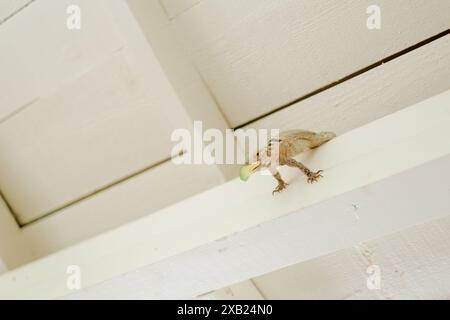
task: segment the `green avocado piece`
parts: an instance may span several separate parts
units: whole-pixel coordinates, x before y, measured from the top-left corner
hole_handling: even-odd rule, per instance
[[[252,165],[245,165],[240,168],[240,179],[243,181],[247,181],[249,178],[252,172]]]

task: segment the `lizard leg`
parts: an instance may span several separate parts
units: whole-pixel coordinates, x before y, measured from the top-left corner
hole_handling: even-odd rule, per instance
[[[288,184],[283,180],[279,172],[277,171],[273,173],[272,174],[275,179],[276,179],[278,183],[277,187],[273,190],[272,194],[278,193],[285,189]]]
[[[300,169],[307,177],[307,182],[309,183],[313,183],[317,181],[320,177],[322,177],[321,173],[324,170],[320,170],[316,172],[313,172],[300,162],[299,162],[294,159],[290,158],[284,163],[287,165],[291,167],[295,167]]]

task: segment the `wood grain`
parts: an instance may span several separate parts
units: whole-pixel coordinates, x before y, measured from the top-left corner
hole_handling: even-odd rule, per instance
[[[400,275],[401,271],[407,271],[404,280],[409,280],[408,285],[414,288],[409,293],[436,298],[449,293],[448,284],[433,291],[433,280],[444,274],[450,261],[448,228],[449,212],[449,203],[446,199],[449,190],[445,190],[445,181],[436,182],[442,171],[449,175],[450,161],[448,156],[438,160],[324,201],[318,204],[231,235],[224,237],[178,255],[144,267],[96,286],[71,294],[68,298],[75,299],[88,298],[117,299],[123,297],[133,299],[186,299],[253,277],[258,281],[260,275],[315,258],[358,245],[356,257],[341,256],[341,260],[352,262],[353,268],[343,262],[331,265],[328,271],[326,263],[314,271],[306,269],[304,273],[297,274],[290,272],[280,280],[280,284],[271,286],[278,277],[270,277],[270,282],[254,281],[263,296],[288,298],[303,295],[319,298],[321,293],[324,298],[355,298],[380,294],[380,297],[392,297],[391,289],[372,293],[365,287],[367,278],[366,267],[376,263],[381,269],[382,285],[404,293]],[[400,232],[389,256],[389,241],[381,248],[374,246],[372,240]],[[400,231],[419,225],[426,225],[433,219],[432,227],[415,229],[416,238]],[[421,291],[420,285],[414,285],[415,280],[422,280],[427,289]],[[247,295],[256,293],[231,289],[234,293]],[[332,287],[330,291],[318,292],[324,286]],[[431,201],[436,210],[427,210]],[[288,283],[295,284],[289,288],[282,288]],[[394,255],[398,249],[402,249],[399,255]],[[405,190],[403,194],[397,193],[399,189]],[[448,222],[441,225],[441,218]],[[396,265],[398,274],[394,274]],[[347,279],[347,286],[342,284]]]
[[[317,131],[335,131],[338,135],[349,131],[434,95],[450,89],[450,34],[416,50],[323,92],[250,124],[246,128],[262,128],[286,130],[301,128]]]
[[[4,23],[14,15],[20,12],[20,10],[26,6],[26,5],[31,3],[34,1],[32,0],[2,0],[0,3],[0,24]]]
[[[128,223],[150,215],[157,211],[172,204],[214,187],[224,182],[217,166],[205,166],[197,165],[193,166],[177,165],[167,162],[96,195],[30,225],[22,229],[21,237],[26,241],[37,259],[71,246]]]
[[[0,277],[0,297],[16,297],[53,298],[70,293],[65,284],[66,274],[54,270],[65,270],[69,264],[77,264],[84,270],[83,287],[88,288],[104,281],[147,266],[151,267],[162,261],[235,234],[237,252],[242,252],[240,236],[246,237],[246,230],[259,234],[261,241],[247,241],[249,245],[260,245],[266,240],[275,247],[280,242],[272,241],[263,225],[267,222],[276,238],[285,235],[288,243],[295,247],[279,246],[273,251],[283,256],[278,260],[269,259],[258,249],[251,250],[256,256],[245,255],[253,267],[261,268],[265,265],[255,260],[258,256],[268,263],[276,262],[287,265],[315,257],[351,246],[355,243],[368,240],[443,216],[448,214],[448,190],[437,185],[433,192],[426,192],[437,178],[442,185],[447,185],[443,175],[448,175],[450,144],[449,139],[450,95],[449,91],[342,135],[313,151],[298,158],[314,168],[324,168],[324,181],[311,187],[297,171],[286,170],[282,172],[290,186],[285,192],[276,197],[271,197],[274,180],[264,175],[256,175],[245,184],[237,179],[178,203],[114,230],[103,234]],[[154,285],[144,285],[150,290],[161,288],[159,294],[175,292],[162,282],[164,273],[150,271],[149,281]],[[365,219],[357,223],[351,202],[356,194],[367,203]],[[226,259],[234,263],[226,266],[239,268],[242,279],[233,278],[235,283],[254,276],[241,260]],[[235,273],[212,267],[213,271],[226,276],[217,280],[226,280]],[[106,282],[101,289],[108,296],[123,292],[122,287],[114,293]],[[194,279],[179,272],[175,272],[177,279]],[[396,193],[401,185],[412,192]],[[126,285],[131,286],[130,274],[124,276]],[[188,255],[185,261],[200,265]],[[203,288],[207,288],[209,283],[195,281]],[[216,261],[207,253],[205,262]],[[196,270],[183,263],[184,270]],[[162,284],[155,287],[152,278]],[[428,210],[431,202],[436,210]],[[216,287],[195,293],[202,294]],[[160,270],[168,271],[167,264]],[[172,281],[176,287],[181,281]],[[274,270],[265,269],[259,274]],[[135,278],[142,285],[142,278]],[[84,211],[93,212],[85,206]],[[184,285],[191,292],[192,287]],[[221,286],[229,285],[220,281]]]
[[[363,299],[367,300],[442,299],[448,299],[450,292],[450,280],[448,274],[448,269],[450,265],[450,217],[447,216],[376,239],[363,242],[357,245],[306,261],[235,284],[208,294],[208,299],[259,299],[262,293],[266,299],[305,299],[310,300],[321,299],[344,300]],[[366,282],[371,275],[367,271],[370,266],[377,266],[380,273],[381,287],[377,289],[369,289]],[[249,286],[249,283],[254,283],[254,287],[258,287],[259,292],[245,291],[240,288]]]
[[[378,239],[365,242],[353,247],[276,271],[253,279],[258,287],[268,299],[379,299],[386,300],[397,299],[401,300],[408,299],[448,299],[450,295],[450,280],[448,272],[450,265],[450,217],[445,217],[396,233]],[[369,276],[366,269],[372,265],[378,266],[380,271],[381,286],[379,290],[369,290],[366,283]]]
[[[170,140],[171,132],[177,128],[189,128],[191,122],[156,58],[125,3],[118,1],[80,1],[84,19],[81,34],[72,36],[63,25],[56,27],[57,23],[65,23],[64,2],[43,2],[35,4],[1,30],[3,41],[11,41],[14,37],[14,45],[1,54],[6,58],[0,60],[7,67],[0,77],[5,82],[8,95],[2,95],[0,105],[12,110],[31,98],[33,103],[0,124],[0,187],[16,213],[21,223],[26,223],[44,214],[168,157],[173,144]],[[50,12],[44,24],[36,26],[26,23],[27,19],[37,22],[37,16]],[[32,31],[45,36],[43,43],[25,36]],[[22,58],[26,63],[17,65],[11,63],[14,54]],[[101,20],[94,18],[96,10],[102,10]],[[19,45],[25,46],[30,50],[19,50]],[[31,72],[34,77],[26,77]]]
[[[172,19],[181,14],[185,12],[202,1],[205,1],[203,0],[160,0],[161,3],[164,8],[168,18]]]
[[[370,30],[366,27],[367,7],[374,2],[367,0],[338,1],[326,0],[317,1],[229,0],[204,0],[173,20],[180,38],[232,126],[235,127],[337,80],[416,43],[450,28],[450,2],[438,0],[427,1],[415,0],[390,1],[386,0],[378,1],[382,15],[382,30]]]
[[[152,49],[180,100],[186,112],[192,121],[201,120],[205,130],[209,128],[223,130],[230,127],[217,104],[203,80],[182,46],[177,40],[176,33],[160,2],[156,0],[126,0],[128,5]],[[228,179],[234,178],[238,168],[231,166],[219,165],[222,174]],[[186,5],[190,8],[189,1],[181,1],[177,0],[172,2],[173,5]]]
[[[27,240],[22,235],[19,227],[11,214],[2,198],[0,198],[0,258],[4,263],[6,268],[11,270],[25,263],[33,260],[34,256]]]
[[[0,95],[0,121],[42,96],[46,96],[57,90],[58,86],[77,77],[104,61],[105,56],[124,46],[124,42],[115,31],[113,17],[109,14],[99,15],[95,13],[102,9],[102,1],[93,1],[79,0],[75,1],[64,0],[60,1],[42,1],[34,3],[3,25],[0,29],[0,70],[0,85],[6,94]],[[71,4],[78,4],[82,9],[82,30],[74,31],[68,30],[66,26],[66,9]]]

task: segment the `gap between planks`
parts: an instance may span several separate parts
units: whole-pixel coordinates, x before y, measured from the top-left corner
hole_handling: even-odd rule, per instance
[[[326,85],[313,91],[294,100],[276,108],[269,112],[263,114],[246,122],[235,127],[234,130],[240,129],[280,111],[293,105],[299,102],[319,94],[342,83],[352,79],[361,75],[375,68],[409,53],[434,41],[446,36],[450,34],[450,28],[440,33],[417,43],[400,51],[378,61],[368,66],[354,72],[340,79]]]
[[[409,53],[432,42],[450,34],[450,28],[442,32],[417,43],[400,51],[378,61],[366,67],[356,71],[334,82],[328,84],[296,99],[273,110],[233,128],[235,130],[242,128],[291,106],[299,102],[319,94],[327,90],[363,74],[379,66]],[[14,210],[13,205],[8,201],[4,195],[0,192],[0,197],[2,198],[11,214],[14,218],[20,228],[23,228],[33,224],[61,211],[97,195],[113,187],[165,163],[171,161],[170,156],[160,161],[130,174],[126,176],[94,190],[91,192],[81,196],[56,208],[44,213],[37,218],[24,223],[20,222],[18,215]],[[9,16],[10,18],[37,0],[32,0]],[[0,25],[7,20],[0,21]],[[29,107],[31,104],[27,104]],[[21,111],[26,108],[22,108]]]

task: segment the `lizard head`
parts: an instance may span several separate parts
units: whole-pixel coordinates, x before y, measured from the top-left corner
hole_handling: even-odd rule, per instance
[[[247,181],[251,174],[257,170],[260,167],[261,163],[258,159],[257,161],[253,162],[253,163],[242,166],[240,170],[240,179],[243,181]]]
[[[240,179],[243,181],[247,181],[251,174],[258,170],[259,169],[268,165],[269,164],[270,166],[270,159],[268,159],[266,155],[267,151],[266,150],[262,150],[262,151],[255,153],[257,154],[253,157],[254,161],[241,167],[240,172]]]

